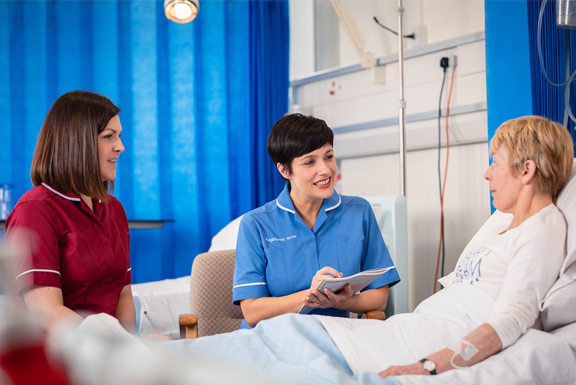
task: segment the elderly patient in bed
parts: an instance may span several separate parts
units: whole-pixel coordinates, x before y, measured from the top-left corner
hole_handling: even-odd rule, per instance
[[[573,146],[571,137],[565,127],[541,117],[527,116],[504,122],[497,131],[490,145],[492,161],[484,176],[490,187],[494,205],[498,210],[475,235],[461,255],[454,271],[440,280],[444,289],[422,302],[413,313],[396,315],[385,321],[359,320],[289,314],[260,322],[254,330],[245,330],[192,340],[163,343],[164,347],[214,357],[222,362],[236,362],[259,371],[272,371],[299,381],[305,372],[309,381],[328,362],[338,373],[375,375],[367,372],[377,373],[382,377],[410,374],[431,375],[475,364],[513,344],[534,324],[539,315],[539,306],[548,291],[557,279],[566,254],[565,250],[567,227],[565,219],[555,204],[560,191],[567,181],[573,166]]]

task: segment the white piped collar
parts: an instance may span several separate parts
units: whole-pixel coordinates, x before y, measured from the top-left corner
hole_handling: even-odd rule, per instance
[[[42,183],[43,186],[51,191],[64,198],[68,200],[75,201],[80,201],[80,198],[76,197],[70,197],[63,194],[57,191],[46,184],[44,183]]]
[[[278,207],[284,210],[293,214],[295,214],[295,211],[282,206],[279,202],[277,198],[276,202]]]
[[[293,214],[296,214],[294,206],[292,201],[290,195],[288,188],[288,184],[284,189],[280,194],[276,200],[276,203],[279,208]],[[334,189],[333,195],[329,198],[324,200],[322,206],[325,212],[333,210],[340,206],[341,202],[341,198],[338,193]]]
[[[338,197],[338,203],[335,205],[331,207],[327,208],[325,208],[325,212],[331,211],[332,210],[338,207],[341,203],[341,199],[339,195],[335,192],[334,192]]]

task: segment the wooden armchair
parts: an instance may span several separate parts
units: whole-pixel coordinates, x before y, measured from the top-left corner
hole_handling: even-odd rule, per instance
[[[197,256],[194,261],[192,270],[190,286],[190,314],[179,315],[180,335],[181,339],[189,339],[234,331],[239,329],[243,315],[240,307],[233,304],[232,296],[235,250],[225,250],[204,253]],[[385,316],[383,311],[372,311],[365,313],[366,318],[384,320]],[[355,313],[351,317],[359,317]]]

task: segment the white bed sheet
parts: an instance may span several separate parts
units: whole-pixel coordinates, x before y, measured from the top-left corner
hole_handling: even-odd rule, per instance
[[[178,278],[132,285],[132,290],[136,305],[137,317],[137,330],[139,335],[144,336],[151,333],[155,333],[154,329],[143,313],[147,311],[160,332],[172,336],[179,335],[179,329],[178,318],[180,314],[186,314],[190,312],[190,304],[189,300],[190,286],[190,276]]]
[[[163,383],[178,384],[265,384],[283,383],[356,385],[469,384],[509,385],[542,384],[564,385],[576,383],[576,323],[551,333],[531,330],[511,347],[470,368],[454,370],[435,376],[400,376],[383,380],[375,374],[363,371],[354,376],[336,346],[326,334],[316,317],[297,315],[286,315],[258,325],[255,330],[245,330],[192,340],[163,343],[154,343],[131,335],[124,330],[114,318],[104,314],[89,316],[76,331],[56,332],[50,336],[50,351],[62,357],[72,371],[70,375],[75,382],[90,385],[115,385],[137,383],[142,385]]]
[[[458,283],[448,287],[425,300],[415,309],[414,313],[394,315],[385,321],[348,319],[333,317],[318,317],[346,359],[354,373],[365,371],[377,373],[393,365],[406,365],[417,361],[423,357],[442,349],[471,332],[483,323],[489,316],[495,301],[479,288],[469,284]]]

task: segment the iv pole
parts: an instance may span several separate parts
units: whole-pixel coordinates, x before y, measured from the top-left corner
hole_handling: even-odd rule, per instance
[[[398,39],[399,51],[398,55],[399,75],[399,100],[398,104],[399,114],[399,155],[400,177],[400,195],[406,196],[406,156],[405,133],[405,113],[406,103],[404,99],[404,89],[403,66],[404,62],[403,53],[403,15],[404,9],[402,6],[402,0],[398,0],[398,6],[397,10],[398,18]]]
[[[405,160],[406,156],[405,135],[405,113],[406,103],[404,99],[404,89],[403,66],[404,62],[403,51],[403,18],[404,9],[402,6],[402,0],[398,0],[398,6],[397,11],[398,17],[399,67],[399,101],[398,105],[399,111],[399,155],[400,177],[400,195],[406,196],[406,169]],[[368,52],[363,52],[366,42],[348,8],[339,4],[338,0],[331,0],[331,3],[340,21],[356,50],[363,68],[374,68],[376,61],[373,55]]]

